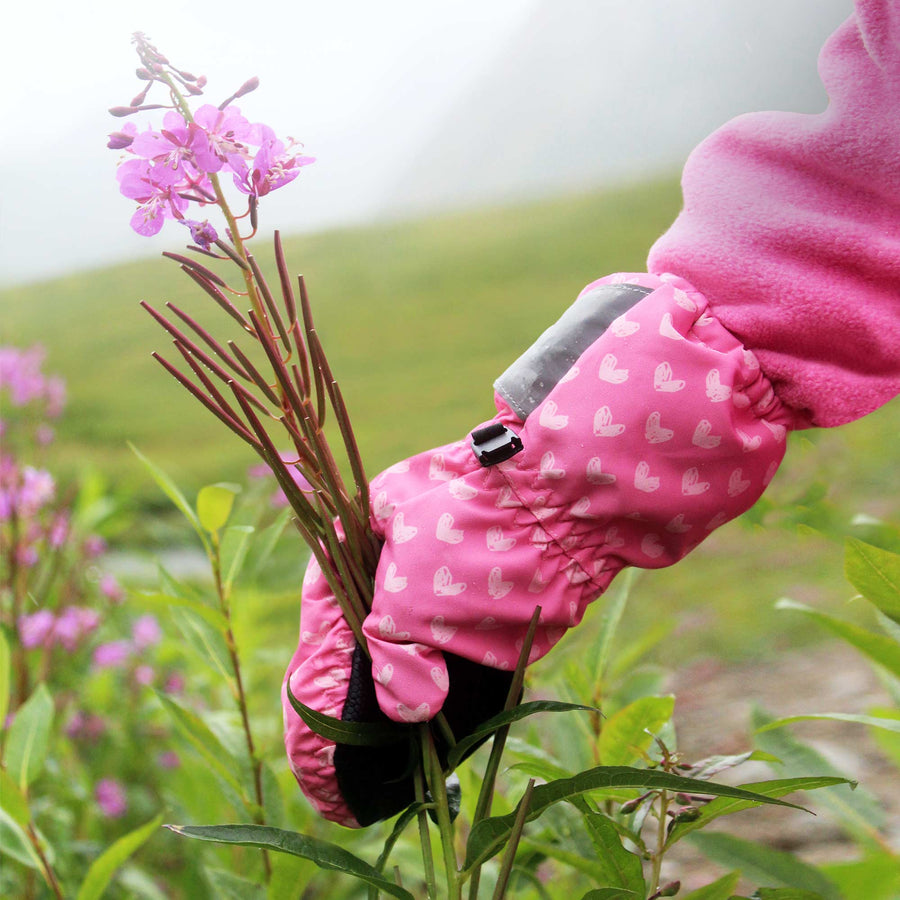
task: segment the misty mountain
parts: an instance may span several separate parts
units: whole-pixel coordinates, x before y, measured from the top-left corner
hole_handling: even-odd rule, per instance
[[[825,38],[852,12],[852,0],[628,0],[542,0],[526,23],[462,95],[415,155],[409,168],[385,195],[381,208],[386,215],[481,204],[565,191],[679,169],[694,144],[734,115],[762,109],[820,112],[827,100],[816,72],[816,57]]]

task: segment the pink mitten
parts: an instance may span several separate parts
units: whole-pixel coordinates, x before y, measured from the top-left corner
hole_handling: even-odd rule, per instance
[[[458,737],[500,708],[533,610],[543,607],[531,660],[544,656],[624,566],[663,567],[680,559],[717,527],[749,508],[768,484],[782,458],[793,415],[779,402],[753,355],[711,315],[706,298],[677,276],[630,274],[607,277],[586,287],[572,308],[495,382],[498,415],[462,440],[395,465],[372,481],[372,526],[383,540],[372,611],[363,624],[373,663],[369,672],[316,567],[309,570],[304,590],[300,645],[286,677],[294,694],[305,704],[339,717],[365,721],[376,707],[397,723],[427,721],[443,709]],[[288,752],[302,786],[324,814],[349,824],[364,823],[355,810],[364,807],[364,819],[400,811],[399,798],[373,809],[369,795],[396,788],[383,773],[344,789],[357,760],[349,762],[305,727],[290,707],[285,706]],[[397,777],[405,770],[406,756],[393,750]]]

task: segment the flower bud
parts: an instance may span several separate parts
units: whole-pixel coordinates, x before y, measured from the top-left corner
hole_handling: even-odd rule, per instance
[[[117,106],[109,108],[108,112],[115,117],[124,117],[132,114],[138,111],[138,108],[133,106]]]
[[[658,896],[661,897],[671,897],[677,895],[681,886],[680,881],[674,881],[667,884],[660,889]]]
[[[110,139],[107,144],[108,149],[118,150],[124,149],[130,146],[133,141],[133,137],[123,132],[114,132],[109,134]]]
[[[150,73],[148,69],[144,68],[138,68],[135,74],[139,80],[153,80],[154,76]]]
[[[234,95],[235,99],[245,95],[255,90],[259,87],[259,79],[257,76],[253,76],[246,81],[238,90]]]

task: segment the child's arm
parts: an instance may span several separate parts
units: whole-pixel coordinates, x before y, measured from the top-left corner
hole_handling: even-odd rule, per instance
[[[649,271],[678,273],[706,296],[716,317],[756,355],[782,401],[794,409],[806,425],[835,426],[875,410],[900,392],[900,2],[896,0],[858,0],[855,14],[826,42],[818,66],[831,103],[820,115],[756,113],[734,119],[701,144],[690,156],[683,175],[684,209],[675,223],[650,251]]]

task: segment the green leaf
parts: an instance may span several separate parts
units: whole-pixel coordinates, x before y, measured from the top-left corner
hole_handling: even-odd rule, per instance
[[[739,868],[744,877],[757,883],[814,891],[826,900],[842,900],[840,893],[835,885],[817,869],[792,855],[766,847],[721,832],[695,832],[690,840],[709,859],[729,868]]]
[[[221,778],[242,798],[246,795],[238,778],[234,773],[238,768],[237,763],[227,749],[206,724],[194,713],[169,696],[156,691],[159,700],[172,719],[178,730]]]
[[[246,825],[187,826],[166,825],[170,830],[181,835],[212,842],[260,847],[309,859],[323,870],[337,871],[356,878],[402,900],[416,900],[410,892],[388,880],[376,869],[340,846],[309,836],[266,826]]]
[[[120,867],[159,829],[162,823],[162,814],[151,821],[118,839],[92,863],[77,894],[77,900],[99,900],[110,883],[116,871]]]
[[[205,867],[204,871],[213,889],[213,896],[221,900],[266,900],[266,890],[264,886],[250,881],[226,870]]]
[[[822,865],[824,873],[837,885],[846,900],[896,900],[900,895],[900,866],[896,855],[882,851],[854,861]]]
[[[9,644],[4,630],[0,627],[0,723],[5,723],[7,715],[12,687],[11,682],[11,657]]]
[[[8,734],[5,755],[5,765],[10,774],[18,784],[22,792],[27,796],[27,789],[41,773],[48,749],[54,711],[53,700],[45,684],[41,683],[23,705],[18,709]]]
[[[896,623],[900,624],[900,555],[890,552],[850,537],[845,546],[845,573],[847,578],[856,589]]]
[[[254,551],[251,562],[251,572],[252,576],[258,576],[267,563],[291,519],[292,511],[288,506],[279,514],[275,521],[260,533],[259,540],[254,542]]]
[[[251,526],[236,526],[229,526],[224,532],[221,549],[223,568],[226,572],[225,583],[226,590],[229,589],[242,570],[250,544],[250,539],[256,530]]]
[[[14,821],[4,809],[0,809],[0,855],[7,856],[32,869],[44,871],[38,855],[22,828]]]
[[[653,734],[658,733],[671,718],[674,709],[675,697],[642,697],[617,712],[603,723],[598,743],[599,760],[608,766],[628,765],[640,757],[640,751],[647,749],[653,739]]]
[[[408,825],[415,820],[420,812],[426,808],[426,804],[421,802],[415,802],[400,814],[397,818],[390,834],[383,846],[375,867],[379,872],[383,872],[392,849]]]
[[[595,650],[595,658],[593,663],[594,683],[601,684],[605,679],[608,669],[617,631],[626,607],[630,592],[636,577],[634,569],[627,569],[620,580],[616,579],[616,587],[605,596],[600,629],[594,644]]]
[[[518,705],[507,711],[502,712],[482,723],[471,733],[457,743],[448,755],[448,765],[450,769],[456,768],[467,752],[480,741],[500,728],[541,712],[562,712],[580,710],[600,712],[593,707],[577,704],[554,701],[532,701]]]
[[[900,734],[900,720],[872,717],[874,716],[837,713],[821,713],[817,714],[807,714],[784,717],[770,722],[758,729],[758,732],[763,732],[777,728],[800,721],[815,720],[831,720],[857,723],[894,732]]]
[[[163,612],[179,609],[189,610],[206,621],[222,635],[226,633],[229,627],[227,621],[220,611],[200,601],[179,597],[163,593],[140,593],[138,597],[138,602],[150,609]]]
[[[814,891],[792,888],[760,888],[753,894],[754,900],[822,900],[822,895]]]
[[[308,727],[315,733],[338,744],[358,746],[384,746],[412,739],[412,729],[394,722],[349,722],[325,715],[305,705],[294,697],[288,684],[287,694],[292,707]]]
[[[724,876],[719,879],[684,896],[681,900],[729,900],[736,889],[741,877],[741,873],[737,871]]]
[[[239,485],[223,483],[219,483],[200,488],[197,499],[197,516],[201,525],[209,532],[216,532],[225,526],[232,510],[235,497],[242,489]]]
[[[31,816],[27,800],[18,784],[5,767],[0,767],[0,807],[19,825],[25,828],[31,820]]]
[[[670,833],[665,846],[669,847],[690,833],[703,828],[716,818],[759,806],[760,802],[718,797],[701,807],[699,817],[693,821],[677,824]],[[829,776],[819,777],[798,777],[746,784],[741,787],[771,798],[783,797],[796,791],[806,791],[851,783],[845,778]]]
[[[580,773],[572,777],[556,780],[536,787],[532,793],[528,821],[533,820],[555,803],[572,799],[590,791],[609,789],[634,788],[644,790],[663,789],[692,794],[732,797],[800,809],[797,805],[757,794],[743,789],[684,777],[655,770],[646,770],[621,766],[617,767],[600,766]],[[512,829],[516,814],[515,810],[509,815],[482,820],[473,829],[468,839],[465,868],[469,869],[486,861],[502,848]]]
[[[632,891],[620,888],[613,888],[608,887],[604,888],[596,889],[590,891],[583,896],[580,900],[628,900],[639,896]]]
[[[776,608],[800,611],[821,624],[837,635],[851,644],[864,653],[872,660],[885,668],[896,677],[900,678],[900,646],[890,639],[871,632],[861,627],[806,606],[787,599],[782,599],[776,604]]]
[[[623,846],[617,827],[611,819],[602,814],[590,814],[585,816],[588,832],[597,851],[597,860],[604,870],[603,880],[609,886],[632,890],[642,897],[645,895],[646,889],[640,858]]]
[[[191,607],[179,605],[171,607],[170,612],[172,617],[185,639],[201,658],[211,666],[213,670],[219,674],[226,683],[232,684],[234,676],[231,659],[222,633],[215,627],[208,624],[206,614],[197,612]]]
[[[200,522],[196,514],[174,482],[163,470],[145,456],[133,445],[129,441],[128,446],[146,468],[157,485],[188,521],[200,537],[206,547],[206,537]]]
[[[753,710],[751,718],[753,727],[757,732],[756,741],[762,749],[769,751],[781,760],[782,771],[789,777],[807,775],[812,772],[822,775],[841,776],[840,772],[815,750],[799,741],[786,729],[763,732],[758,731],[773,719],[758,708]],[[877,832],[884,819],[884,812],[877,800],[862,788],[851,789],[853,782],[846,785],[839,785],[819,796],[818,803],[832,810],[856,836],[866,836],[877,841]]]

